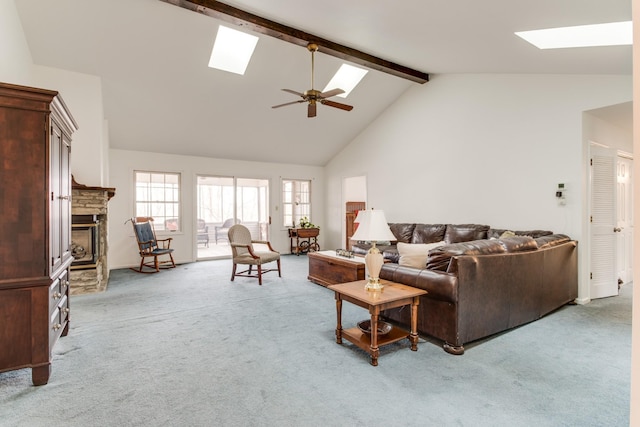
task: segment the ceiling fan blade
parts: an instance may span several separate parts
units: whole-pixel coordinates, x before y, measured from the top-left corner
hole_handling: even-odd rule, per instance
[[[308,108],[308,116],[309,118],[316,117],[316,115],[317,105],[314,103],[309,103]]]
[[[335,89],[333,89],[326,92],[320,93],[319,97],[322,98],[327,98],[341,94],[345,92],[344,90],[337,88]]]
[[[305,102],[304,100],[300,100],[298,101],[294,101],[286,103],[273,106],[270,108],[277,108],[289,105]]]
[[[353,108],[353,106],[332,101],[324,99],[320,101],[323,105],[325,105],[341,109],[347,111],[351,111]]]
[[[283,91],[302,97],[304,97],[304,94],[290,89],[282,89],[282,91]]]

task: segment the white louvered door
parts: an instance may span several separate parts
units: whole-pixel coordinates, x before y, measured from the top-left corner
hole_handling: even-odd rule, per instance
[[[616,216],[616,160],[615,151],[591,145],[591,152],[591,293],[591,299],[602,298],[618,294],[618,285],[616,257],[617,245],[616,235],[614,231],[617,225]]]
[[[591,174],[590,178],[591,186],[591,224],[590,293],[590,299],[612,296],[618,294],[617,268],[617,236],[614,230],[617,226],[616,193],[616,154],[613,150],[591,145]]]

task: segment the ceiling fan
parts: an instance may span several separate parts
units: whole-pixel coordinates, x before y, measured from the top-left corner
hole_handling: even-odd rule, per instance
[[[298,103],[308,102],[308,118],[316,117],[316,108],[318,103],[347,111],[351,111],[353,106],[333,101],[326,99],[345,92],[343,90],[338,88],[323,92],[314,89],[314,54],[318,49],[318,45],[314,43],[308,43],[307,48],[311,53],[311,89],[302,93],[289,89],[281,89],[284,91],[301,97],[303,99],[273,106],[271,108],[277,108]]]

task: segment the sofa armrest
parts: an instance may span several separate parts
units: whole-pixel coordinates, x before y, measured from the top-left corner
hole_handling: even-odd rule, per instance
[[[425,290],[429,293],[424,297],[456,303],[458,296],[458,292],[457,287],[458,283],[458,279],[456,275],[444,272],[403,266],[392,263],[387,263],[383,265],[380,275],[380,278],[403,284]]]

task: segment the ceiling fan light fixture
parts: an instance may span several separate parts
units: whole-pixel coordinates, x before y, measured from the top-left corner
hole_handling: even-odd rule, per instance
[[[322,92],[325,92],[334,88],[340,88],[344,90],[344,93],[338,94],[339,97],[346,98],[349,94],[360,82],[368,72],[367,70],[346,64],[342,64],[339,69],[326,86]]]
[[[311,54],[311,89],[304,91],[304,93],[289,89],[281,89],[284,91],[299,96],[301,100],[289,102],[282,104],[272,106],[273,109],[298,103],[307,102],[308,106],[307,111],[308,109],[307,117],[311,118],[316,117],[317,111],[317,103],[318,103],[346,111],[351,111],[354,107],[326,99],[341,94],[345,91],[340,88],[334,88],[330,90],[321,92],[321,91],[314,89],[314,54],[318,49],[318,45],[314,43],[308,43],[307,48]]]
[[[217,33],[208,66],[217,69],[241,75],[243,76],[254,51],[259,38],[255,36],[220,25]]]

